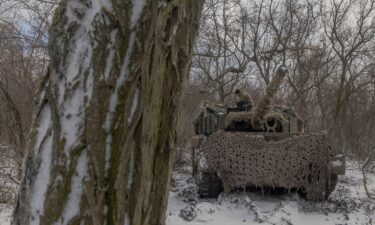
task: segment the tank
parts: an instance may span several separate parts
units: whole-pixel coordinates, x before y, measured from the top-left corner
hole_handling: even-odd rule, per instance
[[[305,133],[304,122],[292,108],[286,106],[274,104],[274,99],[288,71],[286,66],[281,66],[274,75],[263,96],[254,106],[247,106],[240,108],[225,106],[211,103],[206,101],[202,102],[196,111],[194,118],[195,136],[193,140],[193,175],[196,180],[200,197],[216,197],[222,192],[228,192],[238,189],[244,189],[248,187],[262,187],[296,189],[303,193],[308,200],[320,201],[326,199],[336,186],[338,175],[343,175],[345,171],[345,161],[343,156],[339,154],[330,146],[326,132]]]

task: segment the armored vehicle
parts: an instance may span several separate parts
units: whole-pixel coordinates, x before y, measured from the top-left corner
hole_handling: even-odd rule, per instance
[[[255,187],[277,187],[289,189],[297,189],[304,193],[307,199],[319,201],[326,199],[336,186],[338,175],[344,174],[345,168],[345,162],[343,156],[336,153],[329,143],[326,133],[322,132],[307,134],[304,129],[304,122],[293,109],[285,106],[277,105],[273,103],[275,96],[287,73],[287,68],[281,65],[267,87],[264,97],[252,107],[250,105],[239,108],[214,104],[207,102],[202,102],[195,114],[194,121],[196,135],[193,142],[193,174],[196,180],[200,197],[217,197],[222,191],[227,192],[238,188]]]

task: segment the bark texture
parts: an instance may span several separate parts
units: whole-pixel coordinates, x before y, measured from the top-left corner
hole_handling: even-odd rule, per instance
[[[50,32],[50,70],[42,86],[34,119],[33,130],[28,144],[29,154],[25,161],[22,182],[13,221],[14,225],[48,224],[87,225],[120,224],[164,224],[170,177],[170,169],[174,151],[175,131],[174,127],[179,113],[179,106],[189,67],[192,45],[198,29],[203,0],[173,0],[169,1],[137,0],[63,0],[57,9]]]

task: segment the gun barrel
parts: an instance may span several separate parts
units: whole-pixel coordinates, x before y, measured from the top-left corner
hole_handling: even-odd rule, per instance
[[[288,69],[285,65],[281,65],[277,70],[270,83],[267,87],[266,89],[266,93],[263,97],[256,105],[254,108],[255,113],[254,114],[255,119],[259,119],[264,117],[271,109],[273,105],[273,102],[278,90],[282,84],[287,73],[288,73]]]

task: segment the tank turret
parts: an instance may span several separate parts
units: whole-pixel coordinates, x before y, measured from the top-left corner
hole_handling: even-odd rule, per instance
[[[284,79],[288,72],[288,70],[287,66],[283,65],[277,69],[277,70],[270,83],[267,87],[266,89],[266,93],[263,97],[255,106],[252,111],[252,120],[251,120],[253,128],[258,128],[262,126],[264,122],[264,117],[270,112],[273,107],[274,103],[274,99],[276,95],[278,90],[283,83]]]

